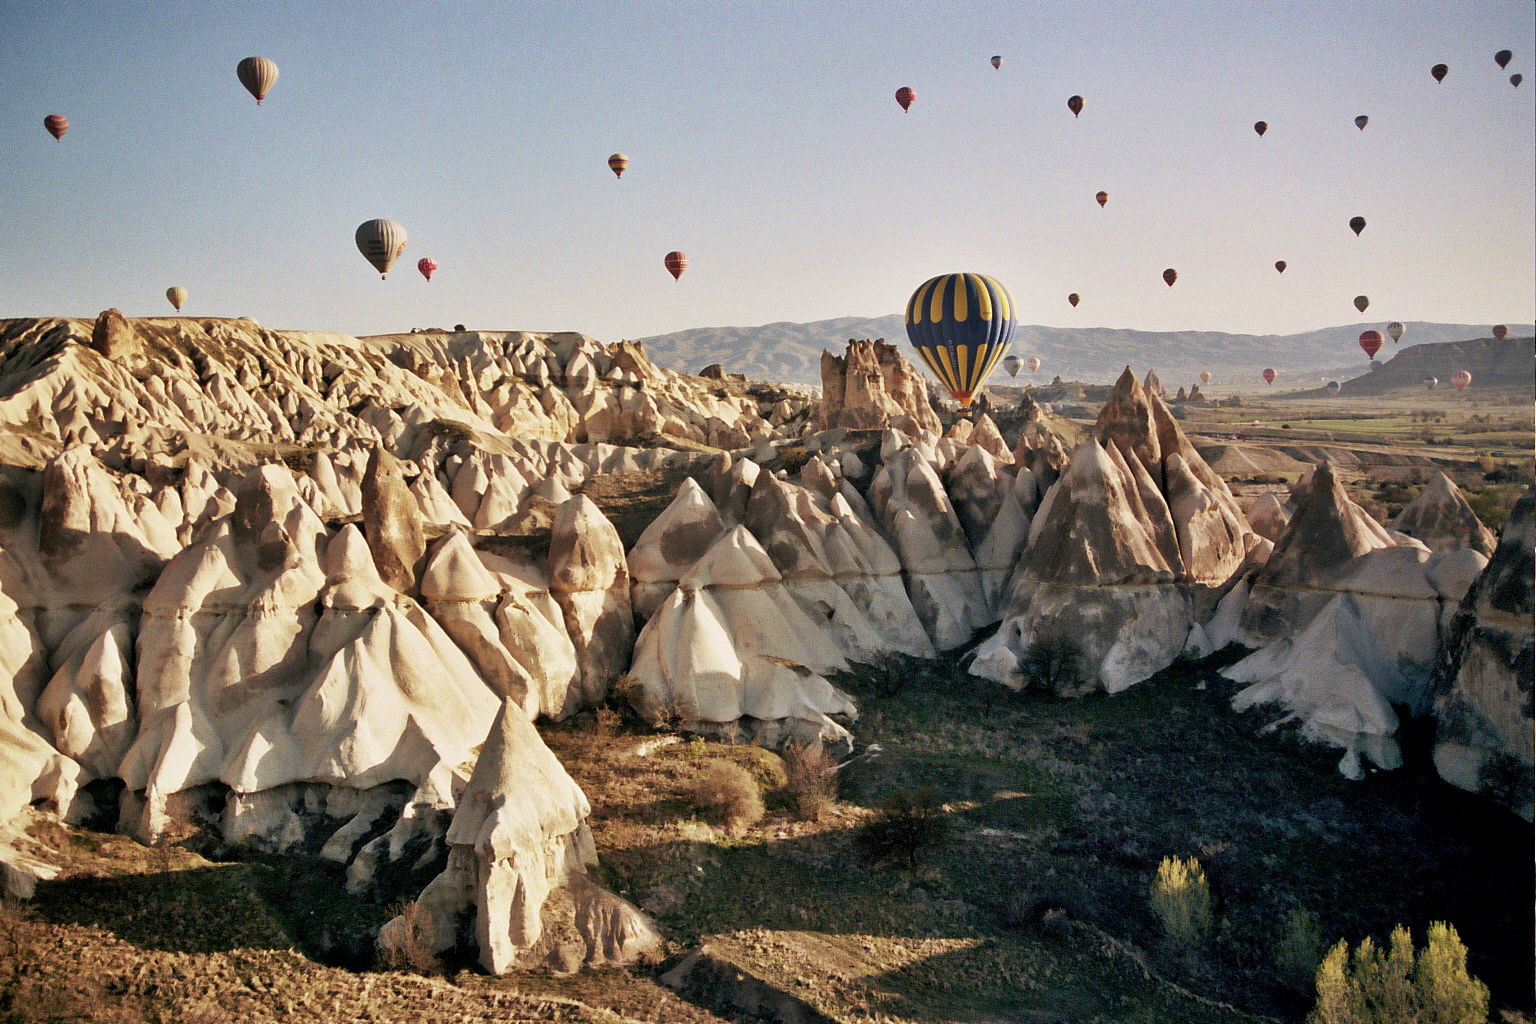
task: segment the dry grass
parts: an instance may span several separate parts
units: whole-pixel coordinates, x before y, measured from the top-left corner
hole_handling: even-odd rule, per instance
[[[723,826],[733,834],[738,835],[761,820],[766,812],[756,779],[740,765],[725,761],[712,759],[704,762],[701,770],[689,789],[689,800],[707,819]]]
[[[836,801],[838,776],[836,763],[820,744],[801,744],[792,742],[785,749],[783,756],[786,779],[784,789],[792,809],[798,818],[805,821],[821,821],[829,814]]]

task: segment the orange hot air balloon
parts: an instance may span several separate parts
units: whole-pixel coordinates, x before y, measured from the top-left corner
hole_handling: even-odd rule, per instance
[[[628,158],[622,153],[614,153],[607,160],[608,165],[617,178],[621,178],[628,165]]]
[[[1353,302],[1358,311],[1363,313],[1368,309],[1370,299],[1364,295],[1358,295],[1354,298]]]
[[[1075,308],[1079,303],[1080,297],[1078,293],[1071,293],[1068,297],[1068,301],[1071,306]]]
[[[424,257],[417,262],[417,269],[429,283],[433,274],[438,268],[438,263],[433,259],[429,257]]]
[[[1369,120],[1368,116],[1364,115],[1359,115],[1354,119],[1354,123],[1357,128],[1362,131],[1366,128]]]
[[[1261,120],[1254,123],[1253,128],[1257,135],[1262,138],[1269,128],[1267,122]]]
[[[1272,385],[1278,375],[1277,371],[1273,367],[1268,367],[1262,370],[1261,376],[1267,384]]]
[[[912,88],[904,86],[898,89],[895,94],[896,100],[903,110],[907,111],[915,98],[915,92]]]
[[[991,63],[994,69],[1000,69],[1003,59],[1000,55],[994,55],[991,59]]]
[[[1349,226],[1354,233],[1358,236],[1362,233],[1366,226],[1366,219],[1360,216],[1354,216],[1349,222]]]
[[[259,106],[278,78],[279,72],[277,65],[268,58],[252,56],[242,59],[237,66],[237,77],[240,82],[253,96]]]
[[[1100,191],[1096,194],[1095,198],[1101,208],[1106,206],[1109,198],[1107,191]]]
[[[43,120],[44,128],[57,140],[61,140],[69,127],[69,120],[60,114],[47,115]]]
[[[1278,260],[1274,265],[1277,272],[1283,274],[1288,266],[1287,262],[1283,260]]]
[[[1026,360],[1026,366],[1029,372],[1033,373],[1039,370],[1041,363],[1040,357],[1032,356]]]
[[[1430,73],[1437,83],[1443,82],[1449,71],[1448,65],[1441,63],[1433,66]]]
[[[1512,50],[1504,49],[1499,51],[1494,55],[1494,59],[1497,65],[1500,69],[1506,68],[1513,55]]]
[[[1506,338],[1509,330],[1505,324],[1495,325],[1492,329],[1492,335],[1495,339],[1502,340]]]
[[[1067,105],[1069,109],[1075,117],[1079,116],[1084,107],[1084,101],[1082,95],[1074,95],[1068,98]]]
[[[1174,285],[1178,277],[1177,271],[1172,268],[1166,268],[1162,274],[1162,278],[1166,284],[1170,287]]]
[[[1373,329],[1363,332],[1359,337],[1358,342],[1369,358],[1373,358],[1382,347],[1385,339],[1379,331]]]
[[[1472,381],[1472,374],[1465,370],[1459,370],[1452,374],[1451,378],[1451,382],[1453,386],[1458,392],[1463,391],[1469,386]]]
[[[678,251],[671,251],[664,258],[664,265],[675,279],[679,279],[688,266],[688,259],[685,253]]]

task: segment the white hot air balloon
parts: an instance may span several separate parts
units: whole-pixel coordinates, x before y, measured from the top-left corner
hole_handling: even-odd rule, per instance
[[[375,219],[363,223],[357,229],[355,235],[356,244],[365,259],[380,272],[381,279],[385,278],[392,265],[403,253],[407,240],[406,230],[399,223],[386,219]]]
[[[179,286],[171,286],[165,293],[168,300],[173,306],[176,311],[180,311],[188,296],[187,290]]]
[[[1003,368],[1008,373],[1011,378],[1016,378],[1023,365],[1023,361],[1018,355],[1009,355],[1003,361]]]

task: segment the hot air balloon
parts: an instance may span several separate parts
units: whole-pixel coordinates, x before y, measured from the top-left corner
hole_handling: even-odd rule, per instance
[[[1511,75],[1509,79],[1511,86],[1518,88],[1523,80],[1523,76],[1518,73]]]
[[[1349,222],[1349,226],[1354,233],[1358,236],[1362,233],[1366,226],[1366,219],[1360,216],[1354,216]]]
[[[1369,300],[1367,296],[1363,295],[1358,295],[1354,298],[1353,303],[1359,312],[1364,313],[1369,305]]]
[[[1261,120],[1256,122],[1253,127],[1257,135],[1262,138],[1268,128],[1267,122]]]
[[[399,223],[386,219],[375,219],[363,223],[356,229],[355,242],[365,259],[379,271],[383,280],[396,259],[402,255],[407,240],[405,230]]]
[[[1404,332],[1404,325],[1400,322],[1395,322],[1388,323],[1387,332],[1395,344],[1400,340]]]
[[[1002,365],[1011,378],[1016,378],[1019,371],[1023,365],[1023,360],[1016,355],[1009,355],[1003,361]]]
[[[417,262],[417,269],[429,283],[433,274],[438,268],[438,263],[433,259],[429,257],[424,257]]]
[[[1276,370],[1270,366],[1262,370],[1261,375],[1267,384],[1272,385],[1278,374]]]
[[[1096,194],[1095,198],[1101,208],[1106,206],[1109,198],[1107,191],[1100,191]]]
[[[1357,128],[1362,131],[1366,128],[1369,120],[1368,116],[1364,115],[1359,115],[1354,119],[1354,123]]]
[[[664,265],[675,279],[679,279],[688,266],[688,259],[685,253],[678,251],[670,251],[664,258]]]
[[[1379,331],[1371,329],[1361,333],[1358,340],[1359,345],[1369,358],[1373,358],[1382,347],[1385,340]]]
[[[1491,334],[1495,339],[1502,340],[1506,338],[1508,333],[1508,329],[1506,325],[1501,324],[1493,326]]]
[[[1443,82],[1449,71],[1448,65],[1441,63],[1433,66],[1430,73],[1437,83]]]
[[[1035,355],[1026,359],[1026,367],[1029,372],[1033,373],[1038,371],[1041,365],[1041,359]]]
[[[994,69],[1000,69],[1003,59],[1000,55],[995,55],[991,57],[991,63]]]
[[[1172,287],[1176,282],[1178,275],[1176,270],[1172,268],[1166,268],[1162,274],[1162,278],[1169,287]]]
[[[1341,382],[1334,380],[1329,382],[1324,386],[1330,395],[1337,395],[1342,387]]]
[[[1287,262],[1283,260],[1278,260],[1274,265],[1277,272],[1283,274],[1288,266]]]
[[[1079,303],[1080,297],[1078,293],[1071,293],[1068,297],[1068,301],[1071,306],[1075,308]]]
[[[1212,374],[1208,371],[1202,371],[1198,376],[1199,382],[1203,385],[1209,385],[1212,379]]]
[[[906,311],[907,336],[927,366],[948,389],[964,410],[969,408],[974,395],[994,367],[1005,355],[1016,324],[1011,297],[1004,286],[993,278],[973,273],[954,273],[931,278],[913,293]]]
[[[895,98],[904,111],[908,110],[910,106],[915,98],[915,92],[912,88],[904,86],[898,89],[895,94]]]
[[[1453,386],[1458,392],[1463,391],[1469,386],[1472,381],[1472,376],[1470,372],[1463,370],[1459,370],[1452,374],[1451,378],[1451,382]]]
[[[247,57],[237,64],[237,77],[242,85],[252,94],[260,105],[277,79],[279,73],[277,65],[269,59],[262,57]]]
[[[1424,378],[1423,383],[1426,389],[1427,390],[1433,390],[1437,387],[1439,382],[1437,377],[1431,376]]]
[[[1075,117],[1079,116],[1084,107],[1084,101],[1082,96],[1078,95],[1074,95],[1068,98],[1067,105],[1069,109]]]
[[[43,119],[44,128],[57,140],[61,140],[69,126],[69,120],[60,114],[50,114]]]
[[[616,176],[621,178],[628,165],[628,159],[623,153],[614,153],[608,159],[607,164]]]
[[[178,313],[189,295],[185,288],[178,286],[173,286],[168,288],[165,294],[167,299],[173,306]]]
[[[1513,55],[1511,50],[1504,49],[1497,52],[1494,56],[1495,62],[1500,69],[1506,68]]]

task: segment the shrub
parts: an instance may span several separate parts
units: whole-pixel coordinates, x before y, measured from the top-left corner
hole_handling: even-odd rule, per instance
[[[931,789],[925,787],[916,790],[897,792],[882,802],[880,815],[862,828],[856,838],[856,844],[868,859],[878,862],[898,861],[912,868],[925,852],[941,847],[948,838],[949,823],[938,795]]]
[[[1415,956],[1411,934],[1401,925],[1392,932],[1388,949],[1384,954],[1369,937],[1361,941],[1351,958],[1348,942],[1341,940],[1327,954],[1316,974],[1317,1000],[1307,1024],[1485,1024],[1488,1018],[1489,990],[1466,972],[1466,949],[1452,925],[1436,921],[1428,930],[1426,947]]]
[[[739,832],[761,820],[765,811],[758,785],[749,772],[741,765],[717,759],[707,761],[687,792],[689,800],[708,819],[724,826],[733,832]]]
[[[836,799],[838,782],[837,765],[820,744],[801,744],[792,742],[786,746],[783,756],[786,774],[785,788],[796,817],[808,821],[820,821],[831,808]]]
[[[431,976],[442,973],[443,965],[426,940],[417,901],[408,901],[393,907],[394,919],[398,921],[398,930],[392,929],[394,941],[388,945],[380,945],[377,952],[378,965],[385,970],[411,971]]]
[[[1287,986],[1303,992],[1311,986],[1324,953],[1323,941],[1317,916],[1302,908],[1293,908],[1289,912],[1274,942],[1274,963],[1277,973]]]
[[[1210,888],[1199,862],[1193,858],[1164,857],[1150,891],[1149,902],[1168,942],[1177,949],[1188,949],[1204,944],[1213,924]]]
[[[1055,694],[1068,694],[1080,686],[1083,678],[1082,654],[1077,644],[1067,637],[1058,635],[1038,638],[1026,648],[1019,660],[1020,670],[1028,686],[1043,689]]]

